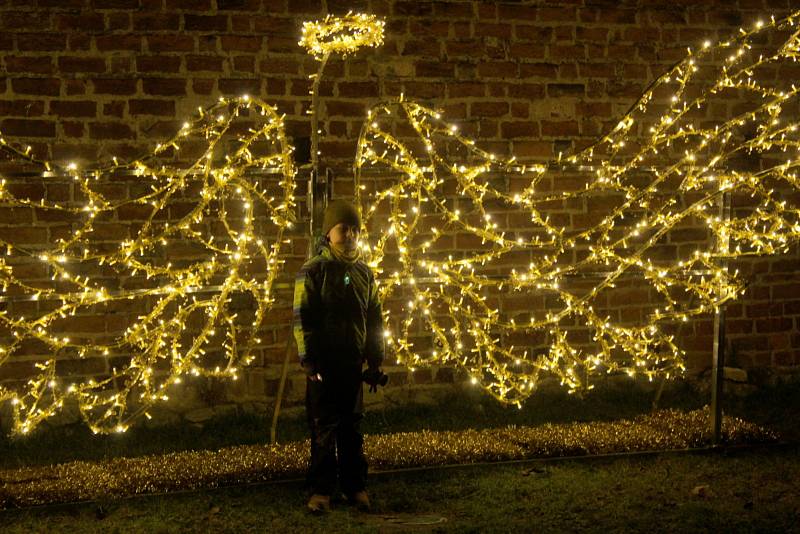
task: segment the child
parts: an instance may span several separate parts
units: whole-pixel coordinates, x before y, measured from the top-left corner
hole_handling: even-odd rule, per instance
[[[382,316],[374,276],[365,263],[359,259],[358,237],[360,229],[360,217],[355,207],[343,200],[329,203],[324,216],[322,231],[325,241],[318,254],[301,267],[296,280],[294,299],[294,329],[301,363],[307,375],[306,406],[311,435],[311,455],[308,478],[313,493],[307,505],[310,511],[317,513],[328,511],[338,472],[340,487],[349,502],[366,512],[370,505],[365,488],[367,465],[363,452],[363,437],[358,430],[363,410],[362,367],[366,360],[368,367],[363,379],[375,387],[383,378],[380,368],[384,355]]]

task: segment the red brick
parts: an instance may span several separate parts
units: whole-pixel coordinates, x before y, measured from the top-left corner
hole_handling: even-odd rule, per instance
[[[481,97],[485,96],[486,90],[484,84],[479,82],[455,82],[447,84],[447,93],[450,98],[471,97]]]
[[[80,57],[63,56],[58,58],[58,67],[61,72],[68,73],[102,73],[106,71],[106,63],[104,58]]]
[[[611,102],[577,102],[575,105],[575,112],[577,116],[602,117],[611,117],[613,108]]]
[[[120,50],[135,51],[141,51],[143,46],[142,39],[139,35],[108,35],[104,36],[99,36],[95,37],[95,43],[98,51],[116,51]]]
[[[481,42],[474,40],[469,40],[467,41],[448,41],[445,43],[446,53],[449,58],[458,57],[480,57],[484,52],[484,47]]]
[[[53,70],[53,64],[50,58],[24,56],[5,56],[6,71],[10,73],[25,73],[48,74],[52,74]]]
[[[548,56],[550,59],[563,60],[586,60],[586,46],[582,44],[578,44],[576,45],[549,45],[548,50]]]
[[[504,62],[483,62],[478,65],[478,73],[481,78],[517,78],[519,74],[519,65],[515,62],[508,61]]]
[[[75,30],[87,32],[103,31],[105,28],[105,19],[101,13],[83,13],[79,14],[63,13],[57,13],[55,19],[55,26],[60,30]]]
[[[208,55],[190,55],[186,56],[186,69],[191,72],[203,71],[223,72],[223,58],[218,56]]]
[[[167,30],[178,31],[180,24],[180,15],[173,13],[133,13],[133,26],[134,30],[143,31],[169,31]]]
[[[512,26],[508,24],[499,23],[497,24],[479,23],[474,25],[474,33],[475,37],[494,37],[504,39],[510,39],[512,35]]]
[[[547,43],[551,41],[554,33],[552,28],[548,27],[542,27],[534,25],[525,25],[517,24],[514,30],[516,38],[522,40],[526,40],[541,44]]]
[[[505,122],[501,124],[501,134],[503,138],[510,139],[522,137],[539,137],[539,128],[538,123],[526,121],[519,121],[517,122]]]
[[[511,105],[511,116],[514,118],[526,118],[526,119],[530,117],[530,107],[529,103],[525,102],[513,102]]]
[[[434,4],[434,14],[436,17],[449,19],[454,18],[463,18],[470,19],[474,17],[474,10],[472,4],[467,2],[461,3],[439,2]]]
[[[327,101],[324,105],[329,115],[334,116],[363,116],[366,109],[364,103],[357,103],[342,101]]]
[[[441,83],[431,82],[415,82],[409,81],[402,84],[406,94],[413,98],[433,98],[438,99],[444,97],[445,89],[445,85]]]
[[[545,97],[545,88],[544,84],[522,83],[509,86],[508,91],[508,96],[514,98],[522,98],[527,100],[541,98]]]
[[[267,58],[269,59],[264,59],[259,62],[259,71],[266,74],[300,74],[301,64],[296,59],[290,58]]]
[[[539,21],[547,22],[568,21],[577,21],[577,10],[573,7],[555,7],[551,8],[547,7],[539,8],[539,15],[538,17]]]
[[[247,56],[242,55],[233,57],[232,68],[232,72],[251,73],[255,73],[255,57],[247,55]]]
[[[423,1],[396,1],[393,6],[393,11],[395,15],[402,16],[429,16],[433,14],[433,5],[431,2]]]
[[[187,35],[180,35],[169,34],[165,35],[157,35],[147,36],[147,43],[150,52],[191,52],[195,50],[195,38]]]
[[[203,11],[212,11],[212,0],[166,0],[166,6],[167,10]]]
[[[523,63],[519,65],[520,73],[520,78],[541,77],[551,79],[555,78],[557,73],[557,67],[555,64],[547,63]]]
[[[127,224],[113,223],[96,223],[92,226],[93,230],[91,236],[93,239],[102,240],[106,240],[121,241],[129,237],[129,227]],[[114,198],[114,196],[107,195],[106,198]]]
[[[43,362],[27,361],[12,361],[6,361],[0,368],[0,381],[4,382],[12,380],[27,380],[37,376],[42,372],[34,364]]]
[[[584,96],[585,88],[583,84],[547,84],[547,95],[550,97],[555,97],[570,96],[575,97],[580,96]]]
[[[0,223],[5,224],[29,224],[33,222],[33,211],[29,208],[15,208],[3,207],[0,211]],[[12,271],[16,277],[21,277],[22,270],[15,266]],[[41,269],[45,271],[41,276],[46,276],[46,269]]]
[[[15,116],[32,117],[41,116],[44,112],[44,101],[28,100],[2,100],[0,103],[0,116]]]
[[[6,184],[6,188],[12,196],[22,199],[32,199],[36,200],[43,197],[45,193],[45,188],[43,184],[23,183],[12,183]]]
[[[601,9],[597,18],[598,22],[609,22],[613,24],[636,24],[636,9]]]
[[[648,18],[655,26],[663,26],[667,24],[685,25],[687,22],[685,12],[681,10],[669,9],[652,9],[647,12]],[[623,20],[610,20],[610,14],[605,17],[601,15],[600,20],[603,22],[622,22],[628,24],[635,23],[635,10],[622,10],[617,12],[616,17]],[[735,24],[741,24],[740,21]]]
[[[85,133],[85,128],[83,122],[65,121],[61,121],[60,125],[65,136],[75,138],[82,138]]]
[[[774,318],[756,320],[756,332],[760,333],[779,332],[788,332],[793,331],[793,321],[791,318],[774,317]]]
[[[184,15],[184,27],[186,31],[209,31],[222,32],[228,30],[228,15],[188,15]]]
[[[182,96],[186,94],[186,80],[182,78],[156,78],[152,79],[143,79],[142,82],[143,93],[147,95],[166,96]]]
[[[129,114],[134,115],[175,116],[175,105],[174,101],[168,100],[144,99],[133,99],[129,101]]]
[[[509,104],[502,102],[475,102],[470,105],[470,115],[477,117],[499,117],[508,114],[509,110]]]
[[[106,26],[108,30],[113,32],[124,31],[129,31],[131,27],[131,18],[130,13],[124,12],[118,12],[114,13],[110,13],[106,15]]]
[[[98,123],[89,123],[89,134],[91,139],[131,139],[135,138],[135,134],[128,124],[120,122],[102,122]]]
[[[87,82],[82,79],[68,79],[64,81],[64,92],[66,96],[86,95],[87,91]]]
[[[56,360],[56,372],[58,377],[83,376],[94,376],[101,375],[108,372],[106,358],[87,358],[76,360]]]
[[[139,0],[92,0],[91,4],[94,9],[137,9],[139,6]]]
[[[624,61],[629,60],[634,57],[637,51],[636,47],[625,45],[608,45],[605,50],[605,57],[612,59],[616,59]],[[682,52],[679,54],[682,59],[684,52]]]
[[[670,242],[677,243],[683,242],[704,241],[708,239],[709,235],[708,231],[702,228],[678,228],[672,230],[669,234]]]
[[[537,59],[544,59],[546,54],[546,46],[538,43],[512,43],[509,49],[509,53],[515,58],[522,60]]]
[[[421,61],[416,63],[415,68],[415,73],[416,77],[453,78],[455,75],[455,64],[443,62],[435,62]]]
[[[222,50],[227,51],[238,51],[257,52],[261,51],[264,45],[264,39],[260,36],[224,35],[220,38]]]
[[[55,137],[55,122],[51,121],[26,119],[4,119],[0,130],[7,135],[14,135],[24,137]]]
[[[608,41],[609,28],[595,27],[577,26],[575,30],[576,32],[575,36],[578,41],[600,42],[604,43]]]
[[[17,45],[19,51],[63,51],[67,46],[67,40],[66,35],[62,34],[34,33],[36,34],[17,34]]]
[[[50,114],[56,115],[62,117],[92,117],[96,116],[96,103],[92,101],[51,101],[49,107]]]
[[[89,52],[92,48],[92,39],[90,35],[77,33],[73,33],[68,36],[67,50],[71,52]]]
[[[151,206],[138,204],[124,204],[116,210],[118,220],[121,221],[144,220],[148,219],[154,210]]]
[[[124,95],[131,95],[136,93],[137,84],[137,80],[124,78],[101,78],[92,80],[93,92],[97,94]]]
[[[579,124],[575,121],[542,121],[541,124],[542,135],[545,136],[557,137],[574,136],[579,134],[580,132]]]
[[[429,57],[438,58],[441,56],[442,43],[437,40],[431,39],[424,40],[420,39],[410,40],[405,43],[403,50],[403,56]]]
[[[47,229],[42,227],[20,226],[14,226],[12,227],[0,227],[0,240],[18,245],[29,245],[44,244],[48,242],[48,236]],[[32,197],[31,200],[38,200],[38,198]]]
[[[296,34],[294,18],[283,17],[270,13],[270,16],[259,16],[251,17],[253,24],[253,28],[256,32],[267,33],[273,35],[283,35],[287,36]]]
[[[339,82],[337,86],[339,96],[349,98],[370,98],[379,96],[378,90],[379,88],[375,82]]]
[[[152,72],[162,72],[175,73],[180,72],[181,60],[181,56],[163,55],[158,55],[154,56],[138,56],[136,59],[136,70],[141,73]]]
[[[15,31],[27,29],[28,30],[37,30],[42,31],[52,29],[52,24],[53,18],[50,12],[42,10],[38,11],[22,11],[18,12],[12,11],[4,11],[2,15],[2,27],[8,30]]]
[[[261,80],[241,79],[219,79],[218,84],[220,92],[229,95],[241,95],[246,94],[253,95],[257,95],[261,93]]]
[[[215,85],[215,79],[193,79],[192,82],[192,90],[195,94],[202,95],[210,95],[214,91]]]

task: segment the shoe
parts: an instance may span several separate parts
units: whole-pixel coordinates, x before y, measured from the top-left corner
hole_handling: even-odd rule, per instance
[[[353,494],[348,500],[353,505],[360,511],[365,512],[369,512],[371,508],[369,498],[367,492],[362,490]]]
[[[307,504],[307,507],[310,512],[316,514],[321,514],[326,513],[330,511],[330,497],[327,495],[317,494],[313,494],[310,498]]]

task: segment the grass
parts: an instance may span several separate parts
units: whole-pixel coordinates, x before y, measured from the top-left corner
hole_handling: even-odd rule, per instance
[[[360,514],[340,503],[324,518],[305,514],[303,486],[296,482],[233,487],[216,490],[0,512],[1,532],[199,532],[498,532],[519,531],[554,532],[577,531],[673,532],[694,531],[746,532],[800,532],[800,389],[796,384],[762,390],[745,398],[728,396],[725,412],[774,427],[795,443],[780,447],[699,454],[669,454],[503,464],[377,474],[369,480],[374,509],[372,514]],[[457,392],[436,406],[415,406],[368,413],[365,423],[366,433],[496,427],[574,421],[600,421],[631,417],[650,410],[653,392],[629,389],[599,391],[582,399],[561,394],[535,396],[520,410],[504,407],[475,392]],[[75,458],[91,459],[264,442],[268,427],[265,418],[244,416],[213,421],[201,428],[190,425],[136,429],[124,436],[96,437],[80,428],[43,429],[35,438],[0,442],[0,455],[5,466],[63,461]],[[666,391],[659,407],[697,408],[708,399],[687,388]],[[287,441],[306,437],[303,418],[281,420],[280,440]]]
[[[365,433],[374,434],[428,430],[461,430],[469,428],[490,428],[510,425],[533,426],[549,422],[606,421],[632,417],[650,411],[654,393],[641,389],[629,388],[595,391],[583,398],[560,391],[533,396],[521,409],[500,404],[477,389],[455,390],[436,405],[414,405],[368,412],[362,428]],[[94,435],[83,425],[38,428],[32,435],[19,438],[0,437],[0,469],[60,463],[75,460],[99,460],[123,456],[130,457],[186,450],[215,450],[225,446],[264,443],[268,440],[271,416],[244,414],[209,421],[204,426],[188,423],[156,427],[136,426],[123,435]],[[658,406],[690,410],[702,406],[707,400],[687,387],[677,387],[665,393]],[[307,429],[304,417],[282,417],[278,429],[278,442],[284,442],[307,439]]]
[[[370,487],[374,509],[372,514],[360,514],[340,503],[325,517],[313,517],[303,511],[304,494],[298,482],[231,488],[214,491],[137,498],[114,502],[64,506],[0,513],[0,530],[8,533],[64,531],[77,532],[265,532],[515,532],[556,532],[591,531],[660,532],[706,531],[729,532],[791,532],[800,526],[800,457],[797,445],[788,448],[747,450],[730,453],[666,455],[468,467],[385,474],[371,478]]]

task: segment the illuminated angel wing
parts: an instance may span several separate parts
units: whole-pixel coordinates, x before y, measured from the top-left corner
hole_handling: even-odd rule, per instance
[[[681,323],[712,310],[741,293],[744,285],[727,268],[727,259],[780,252],[798,240],[798,88],[792,82],[800,44],[796,14],[781,21],[770,21],[725,42],[692,53],[655,82],[612,132],[584,151],[541,165],[503,159],[481,150],[434,110],[403,100],[373,108],[361,132],[356,160],[357,191],[366,224],[365,251],[379,276],[391,327],[389,339],[401,364],[457,364],[502,401],[519,402],[531,394],[542,376],[553,375],[572,390],[591,386],[593,375],[609,373],[670,377],[685,369],[685,354],[675,341]],[[724,205],[732,198],[736,208],[729,217]]]
[[[4,306],[0,319],[0,335],[3,339],[0,370],[29,378],[18,387],[0,390],[0,395],[14,404],[15,431],[23,433],[67,406],[76,406],[95,432],[123,431],[132,419],[168,396],[169,387],[193,375],[237,377],[239,370],[253,359],[252,349],[260,343],[259,332],[274,301],[272,287],[283,261],[284,230],[291,225],[293,210],[294,168],[281,117],[266,103],[246,98],[220,101],[183,127],[173,139],[158,145],[147,158],[94,171],[83,171],[72,166],[43,179],[47,188],[42,198],[30,199],[20,194],[27,186],[4,179],[3,208],[40,221],[60,221],[48,230],[59,237],[50,245],[26,242],[25,234],[4,236],[2,247],[6,253],[0,260]],[[14,154],[17,159],[29,157],[25,150]],[[68,191],[67,197],[57,198],[55,191]]]

